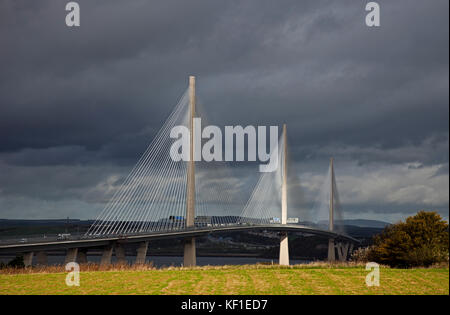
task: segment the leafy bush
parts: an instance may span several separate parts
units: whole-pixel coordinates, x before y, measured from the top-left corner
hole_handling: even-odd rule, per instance
[[[374,247],[369,251],[368,256],[369,260],[395,267],[429,266],[436,263],[448,262],[449,252],[449,238],[448,223],[443,220],[436,212],[430,212],[420,211],[414,216],[407,218],[405,222],[400,222],[394,225],[389,226],[380,234],[374,237]]]
[[[353,252],[350,258],[350,261],[364,263],[369,262],[369,257],[370,253],[373,248],[372,246],[367,246],[369,247],[361,247],[357,249],[354,251]]]
[[[16,256],[16,257],[7,263],[0,262],[0,269],[4,269],[12,267],[13,268],[24,268],[24,264],[23,257],[21,256]]]
[[[23,256],[16,256],[16,257],[9,262],[8,262],[7,266],[10,267],[19,268],[23,268],[25,267],[24,263]]]

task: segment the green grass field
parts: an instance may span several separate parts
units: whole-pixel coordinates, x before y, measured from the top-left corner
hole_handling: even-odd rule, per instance
[[[324,267],[304,266],[285,268],[274,266],[225,266],[223,267],[201,267],[189,269],[171,268],[165,269],[110,271],[86,271],[80,273],[80,287],[68,287],[65,283],[66,273],[32,273],[0,274],[0,294],[160,294],[248,294],[252,295],[265,294],[420,294],[449,294],[449,268],[419,269],[398,269],[380,268],[380,287],[366,287],[365,278],[368,272],[362,267]]]

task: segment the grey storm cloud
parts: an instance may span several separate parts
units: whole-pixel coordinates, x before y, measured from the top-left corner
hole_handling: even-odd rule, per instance
[[[300,180],[305,179],[305,194],[312,197],[320,174],[324,175],[330,154],[342,163],[341,177],[372,192],[373,198],[356,198],[364,194],[345,184],[348,208],[353,216],[374,213],[372,217],[382,218],[389,212],[394,219],[422,208],[437,209],[448,218],[448,195],[440,187],[448,188],[449,47],[449,4],[447,0],[424,1],[415,0],[379,1],[381,9],[381,28],[368,28],[364,23],[366,1],[250,0],[130,1],[108,0],[92,1],[80,0],[81,27],[69,29],[64,22],[66,1],[49,1],[2,0],[0,4],[0,167],[0,217],[59,217],[68,214],[77,216],[75,209],[81,209],[81,217],[93,217],[103,201],[107,187],[126,174],[150,142],[186,87],[188,74],[196,74],[199,100],[210,122],[219,125],[280,125],[287,122],[291,155],[298,165]],[[372,179],[382,177],[394,184],[384,193]],[[355,180],[366,177],[368,186]],[[414,175],[406,176],[405,166]],[[440,201],[437,205],[430,198]]]

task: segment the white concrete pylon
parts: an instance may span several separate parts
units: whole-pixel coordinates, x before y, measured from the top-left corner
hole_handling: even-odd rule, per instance
[[[286,123],[283,126],[283,148],[282,175],[281,200],[281,224],[287,224],[287,136]],[[283,232],[285,233],[281,233],[280,243],[279,264],[282,265],[289,265],[289,257],[288,240],[288,236],[287,232]]]
[[[186,226],[187,228],[195,226],[195,172],[194,149],[194,123],[196,99],[195,88],[195,76],[189,76],[189,94],[190,116],[189,128],[190,132],[190,145],[189,149],[190,153],[190,158],[188,162],[187,181],[186,208]],[[184,266],[188,267],[196,265],[196,253],[195,238],[193,237],[185,240],[184,251]]]
[[[333,158],[331,158],[330,161],[330,191],[329,212],[329,231],[333,232],[334,226],[334,171]],[[334,239],[330,238],[329,240],[328,249],[328,261],[333,262],[335,261],[335,244]]]

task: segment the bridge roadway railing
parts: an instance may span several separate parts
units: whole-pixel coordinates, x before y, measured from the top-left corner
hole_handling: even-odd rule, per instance
[[[228,232],[261,229],[259,230],[282,231],[287,231],[311,234],[327,237],[332,237],[353,242],[359,242],[359,241],[347,235],[314,228],[308,226],[300,225],[265,224],[266,225],[252,224],[240,224],[232,223],[209,227],[197,227],[135,233],[125,234],[92,235],[76,234],[64,235],[63,237],[56,235],[50,235],[35,237],[25,236],[12,239],[0,240],[0,252],[7,248],[11,248],[15,247],[22,248],[33,246],[38,246],[41,244],[63,244],[65,249],[70,244],[76,245],[79,241],[85,243],[88,241],[94,246],[97,241],[105,241],[109,240],[114,241],[120,240],[132,242],[144,239],[151,239],[202,235],[217,232]]]
[[[38,234],[16,235],[12,238],[8,237],[9,236],[4,236],[0,238],[0,247],[3,245],[19,244],[23,244],[41,242],[47,242],[67,240],[79,240],[83,238],[84,234],[82,233],[70,233],[70,235],[68,236],[61,237],[60,234]]]

